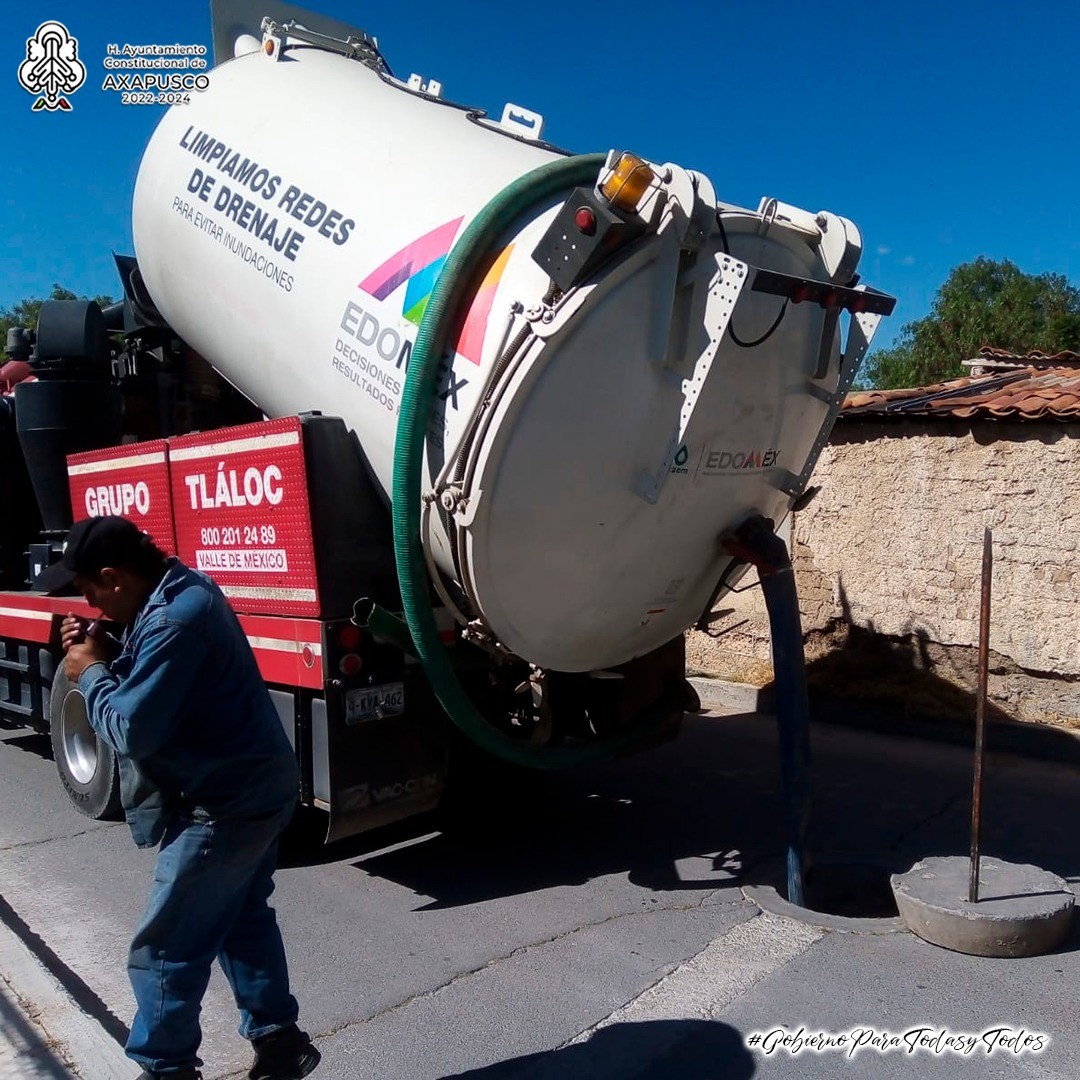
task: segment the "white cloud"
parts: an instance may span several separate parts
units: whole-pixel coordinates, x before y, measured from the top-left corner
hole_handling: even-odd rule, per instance
[[[907,266],[911,266],[915,265],[916,261],[915,257],[910,255],[902,257],[899,261],[900,265]]]
[[[891,248],[887,246],[883,245],[879,245],[876,250],[877,255],[881,256],[885,256],[891,254]]]

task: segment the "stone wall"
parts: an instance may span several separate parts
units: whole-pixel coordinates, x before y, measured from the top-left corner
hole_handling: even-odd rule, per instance
[[[1076,529],[1080,520],[1080,426],[990,420],[968,424],[906,420],[889,422],[843,421],[837,427],[811,481],[822,490],[793,523],[793,550],[809,658],[816,663],[837,652],[851,652],[851,665],[831,665],[834,678],[858,683],[861,652],[864,681],[882,661],[881,644],[888,644],[902,676],[904,667],[959,686],[973,687],[984,525],[992,528],[994,553],[991,632],[991,699],[1000,710],[1017,719],[1080,723],[1080,639],[1077,598],[1080,568]],[[768,629],[759,589],[722,600],[710,636],[692,632],[687,642],[691,664],[699,671],[739,677],[739,670],[768,672]]]

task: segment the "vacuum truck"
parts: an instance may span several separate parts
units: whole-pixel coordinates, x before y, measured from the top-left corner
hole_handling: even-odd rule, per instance
[[[61,781],[78,809],[97,817],[117,809],[113,754],[89,729],[79,693],[62,678],[58,622],[84,602],[34,591],[34,578],[58,556],[71,521],[108,512],[131,517],[164,549],[216,578],[241,619],[302,767],[302,801],[328,811],[330,839],[429,809],[440,800],[459,740],[523,765],[554,768],[626,752],[673,735],[694,696],[684,676],[683,636],[748,567],[726,540],[751,518],[778,525],[806,493],[811,472],[890,297],[859,283],[860,233],[849,219],[764,198],[755,210],[725,203],[705,174],[622,150],[574,156],[542,140],[542,116],[510,103],[499,120],[443,99],[437,82],[395,76],[368,33],[269,0],[215,6],[215,65],[204,88],[165,112],[143,155],[132,200],[135,258],[117,258],[125,300],[104,312],[91,302],[46,302],[37,326],[9,334],[9,355],[29,363],[33,376],[0,399],[0,438],[23,481],[3,520],[4,567],[28,553],[22,578],[10,570],[0,601],[0,718],[50,731]]]

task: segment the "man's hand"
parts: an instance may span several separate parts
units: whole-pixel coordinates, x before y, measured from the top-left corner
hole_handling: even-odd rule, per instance
[[[88,632],[94,624],[88,620],[69,612],[63,620],[61,627],[61,641],[65,654],[72,645],[79,644],[85,640]]]
[[[61,641],[65,652],[64,671],[69,679],[75,682],[86,668],[97,662],[108,662],[108,643],[104,631],[96,621],[90,622],[70,612],[65,618],[61,627]]]

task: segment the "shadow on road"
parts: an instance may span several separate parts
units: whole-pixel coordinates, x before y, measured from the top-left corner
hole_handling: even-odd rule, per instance
[[[610,764],[557,773],[500,772],[490,781],[476,776],[472,790],[461,792],[433,821],[438,830],[413,843],[359,857],[353,865],[362,872],[395,881],[432,900],[416,910],[448,908],[560,886],[576,886],[608,874],[628,874],[633,883],[655,892],[683,891],[700,894],[742,883],[748,867],[775,858],[782,849],[780,805],[771,747],[764,769],[750,763],[757,755],[749,748],[746,762],[725,761],[729,731],[723,721],[691,719],[679,741]],[[772,722],[760,721],[766,739],[771,738]]]
[[[643,777],[624,777],[596,772],[587,779],[582,775],[530,785],[529,795],[504,796],[487,807],[475,806],[441,819],[442,830],[420,842],[358,860],[355,865],[364,872],[396,881],[433,900],[419,910],[467,905],[500,896],[525,894],[549,887],[583,884],[596,877],[626,872],[634,883],[655,891],[705,891],[739,884],[747,866],[778,855],[774,799],[742,787],[719,787],[707,792],[690,784],[660,792],[650,791]],[[756,835],[734,825],[746,812],[758,818]],[[734,804],[735,797],[744,801],[741,809]]]
[[[48,760],[53,760],[53,753],[49,735],[36,732],[27,732],[27,733],[5,738],[6,745],[30,752],[43,759]],[[0,727],[0,734],[6,734],[4,729]]]
[[[353,858],[356,869],[403,884],[431,901],[426,908],[450,907],[623,873],[634,883],[657,892],[681,890],[691,894],[742,884],[775,884],[773,873],[786,844],[781,812],[775,725],[768,717],[690,717],[679,741],[642,755],[578,772],[537,777],[522,791],[473,798],[470,810],[416,842]],[[808,848],[811,859],[870,863],[895,873],[930,855],[967,853],[970,843],[971,753],[950,745],[816,724],[812,731],[814,791]],[[984,778],[982,850],[985,854],[1017,863],[1034,863],[1067,878],[1080,874],[1080,835],[1068,825],[1080,815],[1080,788],[1069,766],[992,753]]]
[[[450,1080],[613,1080],[631,1077],[637,1080],[742,1080],[754,1076],[755,1064],[736,1030],[721,1022],[675,1020],[612,1024],[597,1031],[586,1041],[552,1051],[525,1056],[444,1078]]]
[[[679,742],[611,764],[555,773],[497,767],[489,773],[471,772],[469,785],[453,791],[438,812],[323,847],[319,843],[325,820],[302,815],[283,843],[281,866],[292,867],[350,861],[363,872],[399,882],[434,900],[425,909],[458,906],[558,885],[579,885],[607,873],[629,871],[635,882],[658,891],[700,891],[735,885],[748,864],[778,855],[779,800],[774,791],[775,778],[739,777],[729,766],[694,768],[695,775],[686,774]],[[729,826],[749,812],[756,818],[763,842],[733,853],[730,838],[743,833]]]
[[[348,862],[362,874],[392,881],[422,897],[416,911],[450,908],[618,875],[655,894],[683,892],[689,903],[717,889],[748,884],[778,886],[786,840],[782,817],[775,722],[764,716],[689,717],[679,741],[613,763],[560,774],[535,774],[488,788],[481,783],[450,812],[310,852],[292,862]],[[873,867],[887,893],[888,873],[907,871],[919,858],[967,853],[970,847],[971,751],[950,745],[819,723],[812,727],[813,795],[808,846],[809,864]],[[1080,876],[1080,834],[1069,824],[1080,817],[1080,786],[1071,767],[990,750],[984,777],[982,850],[985,855],[1019,863],[1033,863],[1068,879]],[[880,915],[880,911],[847,910],[840,896],[834,913]]]

